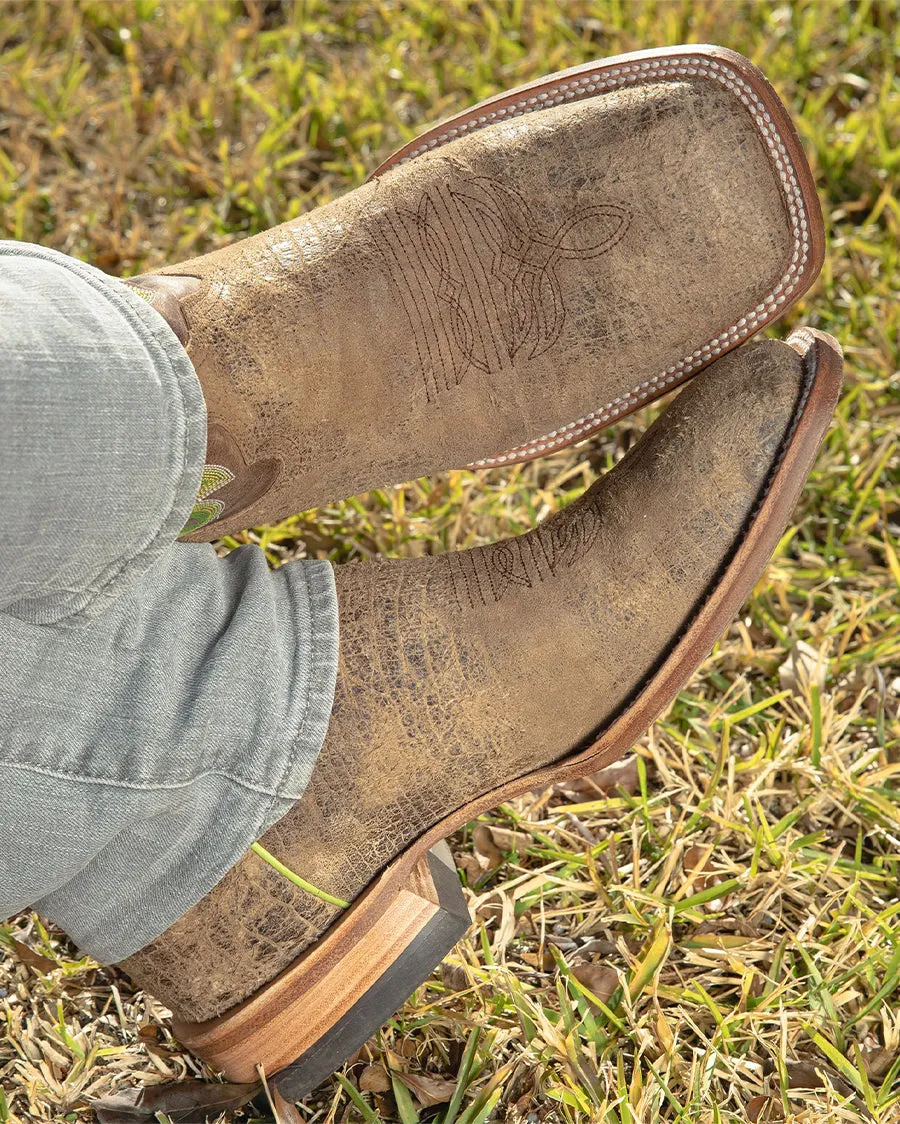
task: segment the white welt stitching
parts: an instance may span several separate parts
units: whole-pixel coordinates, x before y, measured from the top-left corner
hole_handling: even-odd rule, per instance
[[[622,86],[671,76],[712,78],[731,91],[747,108],[757,124],[777,170],[785,196],[794,248],[787,270],[778,285],[756,307],[721,334],[655,376],[602,407],[554,431],[505,453],[477,461],[467,467],[487,467],[516,461],[567,445],[621,416],[748,336],[779,307],[787,302],[804,274],[809,255],[809,226],[803,196],[782,139],[762,100],[740,76],[720,61],[686,54],[673,61],[649,60],[618,65],[604,72],[571,77],[563,82],[459,124],[408,153],[399,164],[467,133],[504,118],[595,95]]]

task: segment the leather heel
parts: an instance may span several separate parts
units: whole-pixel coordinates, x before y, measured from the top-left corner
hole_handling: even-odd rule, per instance
[[[173,1028],[180,1041],[234,1082],[257,1081],[259,1067],[287,1101],[299,1100],[342,1065],[403,1003],[430,974],[470,926],[470,917],[449,848],[443,841],[432,848],[386,898],[376,916],[365,900],[372,894],[379,898],[377,882],[315,946],[263,989],[222,1016],[202,1023],[175,1022]]]

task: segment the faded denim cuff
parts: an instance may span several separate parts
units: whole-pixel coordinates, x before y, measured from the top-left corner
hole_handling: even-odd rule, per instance
[[[0,610],[36,624],[83,620],[100,612],[149,569],[180,533],[194,505],[206,454],[206,408],[199,381],[186,352],[163,318],[124,283],[62,253],[27,243],[0,241],[0,425],[0,520],[5,531],[0,543]]]

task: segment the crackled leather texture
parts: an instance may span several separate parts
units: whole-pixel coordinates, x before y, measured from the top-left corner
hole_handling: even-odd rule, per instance
[[[791,347],[773,340],[742,346],[697,376],[621,462],[577,501],[526,535],[475,550],[427,558],[337,567],[341,644],[337,692],[329,731],[308,790],[294,808],[261,838],[266,848],[312,883],[349,901],[413,839],[467,801],[563,756],[613,718],[665,656],[743,534],[796,412],[803,381],[801,359]],[[249,851],[216,888],[157,940],[121,965],[133,978],[190,1022],[215,1016],[253,992],[285,967],[333,921],[339,911],[295,887]]]
[[[240,449],[242,467],[266,462],[272,485],[257,499],[253,489],[236,488],[220,519],[192,536],[206,539],[364,491],[464,465],[539,437],[611,402],[734,324],[778,283],[790,258],[792,243],[781,187],[750,112],[721,84],[701,78],[657,81],[493,124],[417,157],[308,215],[162,272],[198,279],[179,294],[190,354],[202,384],[211,423],[224,428]]]

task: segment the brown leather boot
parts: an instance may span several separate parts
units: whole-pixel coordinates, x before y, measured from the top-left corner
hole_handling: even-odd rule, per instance
[[[626,55],[581,66],[492,98],[412,141],[379,168],[370,182],[330,204],[274,229],[133,282],[167,318],[182,339],[200,378],[209,411],[208,462],[213,467],[191,527],[206,539],[364,491],[456,467],[510,464],[563,448],[676,385],[780,315],[813,282],[822,261],[823,225],[809,169],[785,109],[761,73],[741,56],[724,48],[689,46]]]
[[[840,385],[840,347],[828,336],[804,329],[785,342],[754,341],[715,363],[687,388],[620,463],[577,501],[526,535],[487,547],[439,557],[338,567],[341,647],[338,687],[328,736],[305,796],[213,890],[164,934],[120,966],[174,1010],[181,1040],[238,1080],[253,1080],[255,1063],[280,1071],[286,1097],[300,1096],[348,1056],[430,971],[466,927],[457,884],[428,849],[471,818],[523,792],[602,767],[628,749],[699,665],[757,580],[783,531],[829,422]],[[304,889],[269,865],[270,855],[308,884]]]

